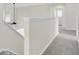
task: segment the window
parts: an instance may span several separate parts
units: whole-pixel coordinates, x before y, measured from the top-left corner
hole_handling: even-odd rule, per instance
[[[58,7],[56,8],[55,9],[55,15],[54,13],[55,17],[61,18],[59,17],[63,17],[62,16],[63,9]]]
[[[58,9],[57,12],[57,17],[62,17],[62,9]]]

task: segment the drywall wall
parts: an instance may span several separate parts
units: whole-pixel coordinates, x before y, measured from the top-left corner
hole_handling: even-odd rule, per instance
[[[26,21],[25,24],[25,33],[26,37],[25,35],[25,41],[28,41],[29,42],[28,45],[29,43],[28,48],[24,48],[26,49],[30,48],[29,49],[29,50],[28,54],[33,55],[38,55],[43,53],[46,48],[47,48],[50,43],[51,42],[55,39],[52,39],[56,36],[58,28],[57,29],[57,25],[58,23],[56,22],[58,21],[52,18],[44,18],[46,19],[40,18],[31,18],[29,19],[29,18],[24,20]],[[29,25],[27,27],[27,22]],[[28,35],[28,39],[27,37]],[[29,21],[27,21],[27,20],[28,20]],[[29,30],[28,31],[28,29],[29,29]],[[26,54],[27,54],[27,53],[26,52]],[[28,50],[27,50],[27,51],[28,51]]]
[[[54,4],[50,5],[50,16],[53,17],[55,12],[55,10],[54,12],[55,8],[62,7],[62,17],[58,18],[59,20],[58,19],[60,26],[61,24],[63,28],[64,27],[66,29],[72,30],[76,30],[76,21],[78,14],[78,4],[68,3],[64,3],[66,4],[60,4],[52,5]],[[52,16],[52,14],[53,14],[53,15]],[[57,17],[56,16],[56,18],[57,18]]]
[[[2,27],[0,30],[0,37],[1,35],[0,40],[0,49],[8,49],[16,53],[17,54],[24,54],[24,39],[20,37],[17,33],[8,27],[6,26],[8,25],[3,24],[1,25],[0,26],[1,27]]]
[[[24,23],[23,22],[23,18],[26,17],[54,17],[54,8],[60,5],[60,6],[65,4],[60,3],[62,4],[56,3],[58,4],[55,3],[51,4],[53,3],[48,4],[50,3],[44,3],[38,4],[40,3],[36,4],[37,3],[33,4],[29,4],[25,3],[27,4],[19,4],[17,5],[16,3],[16,16],[16,20],[18,24],[18,27],[23,27]],[[22,7],[17,7],[18,6],[20,5]],[[24,7],[24,5],[25,5],[25,6]],[[29,6],[28,7],[28,5],[29,5]]]
[[[63,15],[63,25],[66,29],[75,30],[76,30],[76,24],[77,14],[78,10],[76,9],[78,9],[77,4],[66,4],[64,7],[64,8],[63,12],[64,10]]]
[[[62,9],[62,16],[63,14],[63,8],[65,5],[65,3],[52,3],[54,4],[50,4],[49,9],[50,7],[50,17],[54,17],[54,18],[58,19],[60,25],[62,25],[63,21],[63,15],[62,17],[58,17],[57,15],[57,11],[58,9]]]
[[[16,8],[16,18],[18,25],[19,23],[19,28],[21,25],[21,28],[24,24],[23,23],[23,18],[26,17],[50,17],[50,12],[49,5],[47,4],[41,4],[43,5],[38,5],[27,7]]]
[[[43,3],[17,3],[15,4],[16,6],[15,5],[16,8],[23,7],[28,7],[38,5],[45,4]]]
[[[15,32],[2,22],[3,18],[3,7],[2,9],[3,5],[1,3],[0,5],[0,49],[8,49],[16,53],[21,55],[24,54],[24,39],[22,38],[18,35],[17,34],[16,32]]]

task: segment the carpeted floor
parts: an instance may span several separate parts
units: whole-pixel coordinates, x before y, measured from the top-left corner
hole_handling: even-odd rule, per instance
[[[73,36],[68,36],[70,35],[60,33],[54,40],[46,50],[43,54],[44,55],[79,55],[79,46],[78,42],[77,42],[75,37]]]

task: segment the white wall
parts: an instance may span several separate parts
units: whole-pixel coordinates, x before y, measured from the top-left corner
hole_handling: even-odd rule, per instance
[[[64,3],[62,4],[51,4],[50,7],[50,16],[53,17],[54,15],[54,11],[55,9],[53,8],[60,7],[58,6],[62,7],[62,11],[63,9],[62,13],[62,17],[57,19],[59,19],[59,24],[60,24],[67,29],[74,30],[76,30],[76,21],[78,14],[78,4],[68,3]],[[52,16],[52,14],[53,14],[53,15]]]
[[[20,26],[18,27],[22,26],[21,27],[24,25],[23,22],[23,18],[26,17],[50,17],[50,11],[49,4],[41,4],[43,5],[39,4],[41,5],[37,5],[25,7],[16,8],[16,18],[17,22]]]
[[[18,54],[24,54],[24,39],[22,38],[15,32],[2,22],[3,18],[3,8],[1,7],[3,7],[1,3],[0,5],[0,49],[8,49]]]
[[[59,23],[63,25],[63,27],[65,27],[67,29],[74,29],[75,31],[76,27],[76,19],[75,21],[77,14],[77,4],[72,4],[74,3],[70,4],[66,3],[61,4],[63,3],[59,4],[58,2],[58,4],[54,3],[52,4],[45,4],[34,5],[32,6],[33,5],[29,6],[20,7],[16,8],[16,19],[19,27],[23,27],[24,23],[23,22],[23,18],[26,17],[54,17],[54,8],[56,8],[58,6],[63,6],[63,17],[59,19]],[[20,3],[20,5],[21,5],[21,4]],[[72,21],[72,22],[71,23],[71,21]]]
[[[25,19],[26,22],[25,22],[25,34],[26,36],[25,36],[25,41],[28,41],[29,42],[28,44],[26,43],[26,45],[28,45],[28,48],[26,48],[27,49],[29,48],[29,51],[28,54],[30,54],[30,55],[39,55],[39,54],[42,54],[44,51],[48,46],[54,40],[53,38],[55,38],[55,37],[59,33],[57,32],[58,28],[57,28],[57,25],[58,25],[57,21],[54,19],[53,18],[45,18],[43,19],[43,18],[30,18],[30,19]],[[27,28],[27,23],[29,24],[29,27]],[[28,20],[28,23],[27,20]],[[28,38],[27,38],[28,35]],[[28,29],[29,29],[29,30]],[[27,30],[28,30],[28,31]],[[29,44],[29,45],[28,44]],[[28,50],[27,51],[28,51]],[[27,53],[26,54],[27,54]]]
[[[66,4],[64,7],[64,8],[63,12],[64,10],[63,15],[63,25],[66,29],[75,30],[76,30],[76,21],[78,14],[77,15],[78,11],[77,9],[79,8],[77,6],[79,5],[75,4],[71,3],[73,4]]]
[[[17,3],[15,4],[16,6],[14,7],[19,8],[24,7],[28,7],[37,5],[46,4],[44,3]]]
[[[26,17],[54,17],[54,8],[60,5],[61,5],[61,6],[65,4],[60,3],[62,4],[56,3],[58,4],[54,3],[53,4],[51,3],[49,4],[48,2],[47,4],[45,3],[41,4],[43,3],[39,4],[40,3],[36,4],[37,3],[33,4],[29,4],[25,3],[27,4],[16,4],[16,19],[19,27],[23,27],[24,23],[23,22],[23,18]],[[24,5],[25,5],[25,6],[24,7]],[[31,6],[28,6],[29,5]],[[20,6],[21,6],[21,7],[20,8]]]

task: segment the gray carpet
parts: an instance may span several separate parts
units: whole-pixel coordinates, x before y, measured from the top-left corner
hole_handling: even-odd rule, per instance
[[[51,44],[46,50],[43,54],[44,55],[79,55],[79,46],[77,41],[72,39],[74,39],[74,38],[69,36],[69,37],[63,34],[59,34]]]

